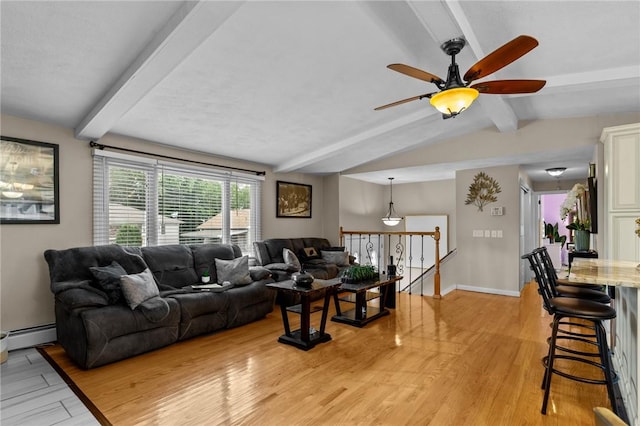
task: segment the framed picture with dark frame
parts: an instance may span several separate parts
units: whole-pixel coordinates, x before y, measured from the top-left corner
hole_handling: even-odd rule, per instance
[[[55,144],[3,136],[0,136],[0,224],[60,224],[59,189],[59,146]]]
[[[276,217],[283,218],[311,218],[312,206],[312,186],[310,185],[281,181],[276,182],[277,189],[276,196],[277,205]]]

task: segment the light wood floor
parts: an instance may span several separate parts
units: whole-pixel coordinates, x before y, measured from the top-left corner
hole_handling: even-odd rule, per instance
[[[527,285],[521,298],[455,291],[438,300],[414,295],[400,294],[397,308],[391,315],[378,320],[361,329],[329,321],[327,329],[334,339],[306,352],[276,342],[283,329],[278,309],[265,319],[239,328],[193,339],[141,356],[89,371],[76,369],[62,353],[53,353],[74,381],[112,424],[245,424],[258,425],[329,424],[396,425],[592,425],[594,406],[610,407],[604,387],[578,383],[554,375],[548,416],[540,414],[542,367],[539,359],[546,353],[550,317],[542,310],[534,285]],[[311,320],[317,324],[321,315],[317,312]]]

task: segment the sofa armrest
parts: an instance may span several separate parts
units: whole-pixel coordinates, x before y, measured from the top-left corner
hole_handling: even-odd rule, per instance
[[[289,273],[297,272],[298,270],[294,265],[285,263],[270,263],[272,264],[264,265],[264,269],[265,268],[271,271],[281,271]]]
[[[75,287],[77,288],[71,288],[56,294],[56,301],[63,304],[68,309],[72,311],[79,308],[99,307],[108,306],[109,302],[105,293],[90,291],[83,288]]]
[[[252,281],[259,281],[265,279],[270,278],[272,274],[270,270],[264,267],[260,266],[251,266],[250,268],[249,266],[249,271]]]

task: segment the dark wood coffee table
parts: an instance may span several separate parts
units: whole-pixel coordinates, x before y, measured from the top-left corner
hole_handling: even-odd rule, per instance
[[[394,284],[402,279],[402,276],[390,277],[384,275],[380,275],[379,279],[356,283],[343,283],[334,295],[334,300],[337,314],[332,317],[332,321],[343,323],[359,327],[362,327],[368,323],[376,319],[389,314],[391,312],[386,308],[395,308],[395,288]],[[342,312],[339,302],[341,301],[347,302],[355,304],[354,309]],[[371,306],[367,302],[375,299],[379,299],[378,306]],[[378,292],[368,291],[375,288],[379,288]],[[350,294],[344,295],[338,295],[346,292]]]
[[[280,305],[285,333],[277,339],[281,343],[288,344],[307,351],[316,345],[331,340],[330,334],[326,333],[325,329],[329,306],[331,297],[341,284],[339,279],[332,280],[315,280],[309,288],[295,285],[294,281],[290,280],[267,284],[267,287],[275,289],[280,293],[300,295],[301,303],[297,305],[290,306]],[[310,334],[310,313],[322,310],[322,316],[320,325],[320,329]],[[289,323],[288,312],[300,314],[301,318],[301,324],[299,329],[291,331]],[[317,296],[324,291],[324,302],[323,307],[311,308],[311,298]]]

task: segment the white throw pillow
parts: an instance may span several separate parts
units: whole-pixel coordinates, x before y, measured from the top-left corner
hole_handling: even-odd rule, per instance
[[[300,271],[302,267],[297,256],[291,250],[287,248],[283,248],[283,255],[284,263],[291,266],[291,268],[289,269],[296,271]]]
[[[222,284],[226,281],[236,286],[251,284],[252,280],[250,275],[248,263],[248,256],[246,255],[235,259],[229,260],[215,259],[216,272],[218,284]]]
[[[130,308],[133,310],[144,302],[154,297],[159,296],[159,290],[151,272],[148,268],[138,274],[125,275],[121,276],[121,289],[125,299]]]

